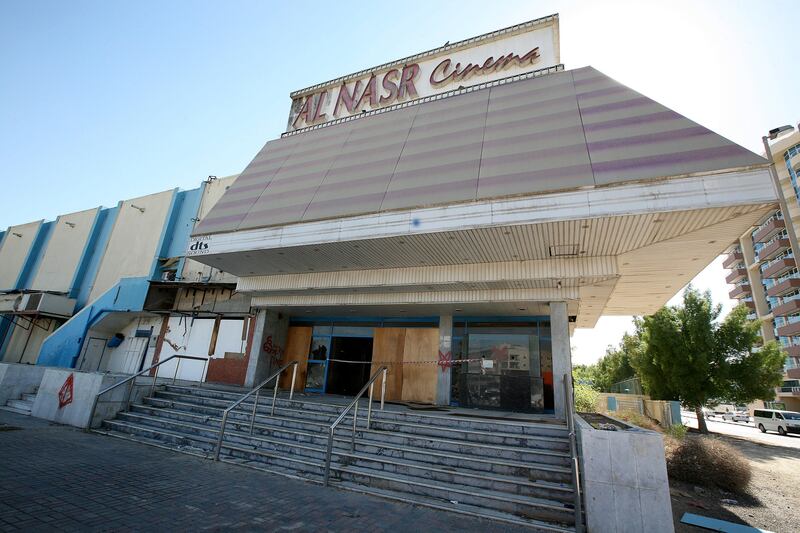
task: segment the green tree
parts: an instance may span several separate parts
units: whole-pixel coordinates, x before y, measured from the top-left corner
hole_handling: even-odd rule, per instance
[[[595,363],[591,365],[574,365],[572,371],[573,379],[576,384],[580,384],[587,385],[593,388],[596,377],[597,367]]]
[[[721,322],[717,322],[722,306],[712,304],[710,292],[702,294],[691,286],[684,292],[683,305],[662,307],[654,315],[646,317],[639,324],[642,349],[634,352],[631,363],[640,377],[645,390],[655,399],[677,400],[697,413],[699,431],[708,433],[701,407],[711,402],[749,403],[755,399],[774,399],[774,388],[780,385],[785,357],[776,342],[771,341],[758,348],[760,323],[746,319],[747,307],[738,306]]]
[[[631,364],[631,359],[634,354],[641,350],[641,340],[638,329],[634,334],[625,334],[618,347],[607,346],[606,355],[597,362],[594,374],[593,386],[600,391],[608,392],[613,384],[630,378],[635,376],[635,371]]]

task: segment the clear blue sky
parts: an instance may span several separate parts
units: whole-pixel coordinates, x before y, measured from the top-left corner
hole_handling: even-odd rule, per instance
[[[758,151],[762,133],[774,126],[800,120],[800,74],[797,38],[800,1],[566,1],[436,1],[389,3],[226,1],[55,1],[5,0],[0,5],[0,228],[83,209],[175,187],[194,188],[207,176],[239,173],[264,143],[284,131],[292,90],[478,34],[557,12],[561,15],[561,59],[568,69],[590,65],[743,145]],[[591,345],[605,348],[606,341],[592,338]]]

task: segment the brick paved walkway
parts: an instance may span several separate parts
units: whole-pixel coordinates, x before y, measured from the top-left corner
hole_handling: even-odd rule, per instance
[[[143,531],[269,531],[430,532],[434,531],[485,532],[516,531],[513,527],[334,489],[330,489],[261,472],[94,434],[32,418],[0,411],[0,531],[104,530]],[[8,425],[21,429],[8,431]]]

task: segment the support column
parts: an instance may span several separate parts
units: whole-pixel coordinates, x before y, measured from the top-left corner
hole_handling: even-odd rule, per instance
[[[273,367],[273,355],[276,351],[281,352],[285,349],[288,333],[289,318],[276,311],[265,309],[258,309],[255,317],[256,321],[251,350],[244,386],[253,387],[268,377]],[[265,351],[265,345],[270,348],[272,353]]]
[[[439,366],[437,369],[437,384],[436,405],[446,406],[450,404],[451,394],[451,380],[452,368],[449,366]],[[452,315],[442,315],[439,319],[439,358],[446,357],[453,358],[452,351],[452,328],[453,326]]]
[[[552,345],[553,371],[554,405],[555,415],[559,418],[565,418],[566,414],[563,379],[565,374],[570,375],[572,370],[568,318],[566,302],[550,302],[551,341]]]

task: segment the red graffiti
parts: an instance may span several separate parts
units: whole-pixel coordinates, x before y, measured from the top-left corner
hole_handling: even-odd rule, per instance
[[[268,336],[262,347],[264,352],[272,356],[277,359],[281,358],[283,353],[283,349],[279,346],[273,344],[272,336]]]
[[[71,373],[65,381],[59,391],[58,395],[59,405],[59,409],[60,409],[71,403],[72,403],[74,394],[74,374]]]
[[[438,365],[441,369],[443,373],[449,368],[453,367],[452,356],[451,351],[443,352],[440,350],[438,353],[439,356]]]

